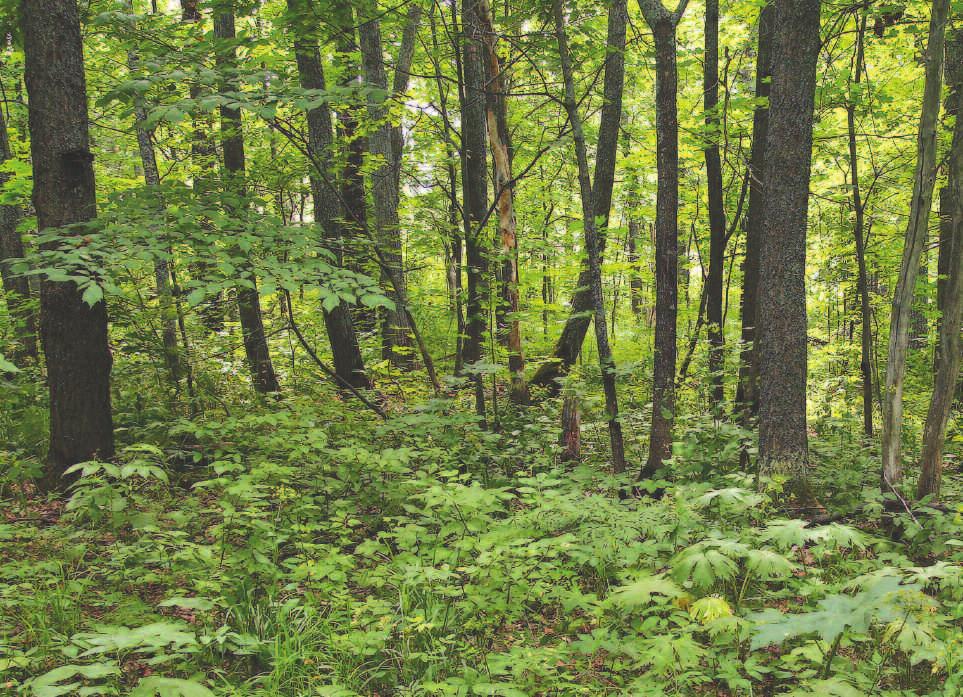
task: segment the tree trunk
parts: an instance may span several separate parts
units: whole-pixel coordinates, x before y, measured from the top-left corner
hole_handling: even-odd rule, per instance
[[[613,471],[618,474],[625,471],[625,460],[623,438],[619,417],[616,387],[615,365],[608,341],[606,319],[602,291],[601,260],[601,247],[596,225],[598,198],[593,195],[586,145],[576,101],[573,73],[565,28],[563,0],[554,0],[553,5],[556,34],[565,89],[564,103],[573,135],[577,160],[579,185],[583,219],[583,228],[590,278],[590,287],[593,303],[593,316],[608,422]],[[613,135],[613,142],[617,143],[618,132]],[[569,419],[568,430],[572,427]],[[608,185],[603,181],[602,186]]]
[[[860,188],[855,115],[855,94],[852,94],[846,105],[849,155],[850,161],[850,179],[854,216],[854,231],[858,277],[857,286],[860,302],[861,328],[861,355],[860,368],[862,380],[863,418],[863,430],[868,443],[873,435],[873,392],[871,363],[872,359],[872,341],[871,312],[865,252],[866,239],[864,218],[865,206]],[[852,85],[858,86],[861,82],[864,59],[864,39],[868,13],[864,12],[859,22],[853,66]]]
[[[483,22],[481,0],[462,0],[462,19],[463,39],[461,64],[462,84],[460,91],[461,111],[462,176],[467,274],[467,340],[464,350],[465,364],[477,363],[483,358],[484,337],[487,325],[488,283],[488,258],[483,230],[488,208],[486,139],[486,109]],[[476,412],[485,421],[485,402],[481,376],[476,374],[473,378],[476,395]]]
[[[766,151],[768,135],[769,113],[768,99],[770,90],[773,26],[775,8],[771,1],[764,5],[759,15],[755,91],[756,98],[768,100],[765,104],[757,105],[754,112],[750,162],[750,178],[749,201],[746,222],[746,247],[743,268],[743,287],[741,299],[741,332],[739,382],[736,399],[743,427],[749,428],[751,417],[758,412],[758,358],[755,348],[758,296],[760,250],[762,245],[763,211],[765,200],[763,181],[765,174]]]
[[[372,2],[367,2],[368,16],[363,17],[358,29],[365,77],[369,86],[382,92],[382,97],[369,96],[368,114],[375,127],[368,140],[370,154],[377,162],[371,174],[371,187],[376,233],[375,243],[380,247],[379,254],[387,268],[382,268],[382,279],[389,297],[395,304],[395,309],[386,311],[382,326],[382,347],[383,357],[399,368],[412,368],[415,362],[412,350],[411,329],[398,293],[405,293],[406,285],[402,254],[402,242],[398,211],[398,190],[393,166],[394,160],[391,138],[391,127],[385,99],[388,83],[383,59],[380,25]],[[400,282],[401,288],[396,291],[394,285]],[[388,280],[390,275],[395,281]]]
[[[724,395],[724,360],[723,289],[726,237],[726,219],[724,207],[723,178],[719,144],[720,130],[720,120],[717,112],[719,83],[718,60],[719,0],[706,0],[704,64],[703,72],[705,121],[708,141],[704,151],[706,167],[710,239],[709,268],[706,280],[707,294],[706,318],[708,323],[709,365],[712,387],[711,394],[714,410],[720,412]]]
[[[89,150],[88,119],[82,43],[77,7],[74,0],[33,0],[22,5],[21,14],[25,61],[25,81],[29,98],[29,124],[34,181],[33,200],[40,232],[92,220],[96,215],[95,185],[92,155]],[[41,337],[47,363],[50,413],[50,444],[47,464],[39,485],[47,491],[68,485],[63,475],[68,466],[95,458],[107,459],[114,455],[110,386],[111,355],[108,344],[107,304],[102,300],[91,306],[84,301],[76,283],[41,281]],[[75,227],[72,234],[94,234]]]
[[[924,93],[919,126],[917,146],[917,158],[909,219],[905,233],[900,272],[892,303],[883,407],[881,488],[885,497],[891,495],[902,479],[901,440],[903,403],[902,396],[906,367],[906,356],[909,343],[912,308],[921,255],[925,242],[936,173],[936,133],[941,99],[944,41],[949,4],[949,0],[933,0],[926,53]]]
[[[643,308],[643,292],[641,276],[638,269],[639,261],[640,222],[630,213],[627,234],[627,259],[630,269],[630,297],[632,313],[637,319],[641,316]]]
[[[172,294],[169,268],[167,259],[162,257],[154,261],[155,284],[161,318],[161,333],[164,362],[172,387],[178,392],[181,372],[177,333],[177,313]],[[146,187],[159,197],[160,177],[152,140],[152,133],[147,126],[147,110],[142,97],[138,96],[135,100],[134,107],[135,128],[139,152],[143,169]],[[136,75],[138,70],[138,61],[136,53],[132,50],[127,53],[128,68],[132,76]],[[159,213],[163,213],[163,202],[158,199],[157,204]]]
[[[955,30],[947,44],[946,56],[948,80],[952,86],[956,120],[949,159],[949,180],[947,188],[951,205],[951,228],[949,237],[950,249],[946,255],[948,271],[943,290],[942,315],[940,325],[934,385],[924,428],[920,475],[917,486],[917,496],[939,498],[942,469],[942,455],[948,419],[952,408],[959,371],[961,348],[960,328],[963,305],[963,193],[963,120],[960,116],[963,112],[963,30]]]
[[[16,274],[11,267],[10,259],[21,259],[26,256],[23,241],[17,228],[22,216],[20,208],[15,205],[0,205],[0,276],[10,317],[13,322],[16,339],[16,348],[12,358],[15,364],[23,366],[27,359],[36,360],[38,356],[37,343],[37,317],[31,306],[32,293],[28,277]],[[3,113],[0,109],[0,164],[12,159],[13,155],[9,143],[9,138]],[[5,172],[0,172],[0,189],[4,186],[11,176]]]
[[[332,154],[332,117],[326,103],[307,110],[308,148],[316,171],[310,177],[315,223],[320,226],[325,246],[336,254],[341,234],[338,223],[342,215],[337,199],[327,187],[332,183],[324,180],[333,171]],[[365,389],[371,387],[348,306],[343,301],[329,311],[322,309],[325,325],[331,348],[336,377],[344,388]],[[303,89],[325,91],[325,82],[317,44],[305,37],[311,28],[299,24],[310,16],[303,0],[288,0],[288,6],[298,25],[294,27],[296,38],[294,47],[300,84]],[[345,210],[343,217],[350,221],[351,211]],[[351,199],[343,199],[346,203]]]
[[[788,491],[802,502],[812,502],[808,486],[808,451],[806,406],[807,372],[807,326],[805,284],[806,241],[816,69],[820,40],[820,0],[776,0],[768,139],[764,185],[766,198],[759,281],[759,398],[760,474],[764,477],[780,474],[789,478]]]
[[[642,478],[653,477],[671,454],[672,432],[675,404],[675,381],[677,350],[678,277],[679,265],[677,216],[679,201],[677,86],[676,27],[684,7],[684,2],[675,14],[668,13],[659,0],[640,0],[640,6],[653,35],[655,43],[656,79],[657,192],[656,215],[656,321],[655,325],[652,418],[648,458],[640,474]]]
[[[500,246],[500,298],[502,306],[498,314],[499,336],[508,354],[508,365],[511,376],[510,400],[517,404],[528,404],[529,393],[524,374],[525,365],[519,316],[518,269],[518,254],[514,200],[514,183],[512,173],[512,157],[507,120],[507,88],[496,47],[496,36],[488,0],[479,0],[479,8],[483,23],[484,46],[486,55],[486,119],[488,138],[494,166],[494,182]]]
[[[622,112],[627,14],[626,0],[613,0],[609,10],[603,84],[603,101],[596,155],[593,197],[593,216],[601,221],[598,227],[600,260],[604,252],[611,202]],[[557,392],[560,386],[558,378],[567,373],[578,358],[592,316],[593,302],[590,286],[590,271],[586,263],[582,266],[571,304],[572,310],[553,351],[553,357],[541,365],[530,382]]]
[[[245,284],[239,284],[236,291],[239,314],[245,352],[254,388],[261,393],[279,392],[280,388],[270,355],[264,328],[255,275],[249,264],[245,264],[241,272],[248,276]],[[228,214],[243,217],[246,211],[245,153],[240,109],[223,104],[220,108],[222,149],[225,174],[225,209]],[[238,91],[238,87],[232,74],[236,69],[235,22],[233,10],[219,12],[214,19],[214,37],[217,42],[216,59],[221,75],[221,90],[226,93]]]

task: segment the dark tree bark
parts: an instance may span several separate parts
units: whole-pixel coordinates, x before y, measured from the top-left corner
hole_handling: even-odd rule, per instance
[[[92,154],[89,149],[88,120],[82,42],[78,12],[75,0],[31,0],[21,5],[25,63],[25,81],[29,98],[29,123],[34,180],[33,201],[40,231],[91,221],[96,215],[95,185]],[[113,457],[114,447],[110,389],[111,354],[109,350],[107,308],[103,299],[92,306],[83,301],[81,292],[73,282],[41,282],[41,337],[47,363],[50,410],[50,442],[48,462],[39,485],[46,490],[61,488],[68,483],[62,475],[69,466],[91,459]],[[81,228],[74,228],[74,235],[89,234]]]
[[[486,55],[486,122],[494,169],[494,183],[500,247],[499,272],[501,304],[497,316],[499,336],[508,354],[508,365],[511,376],[510,400],[517,404],[528,404],[530,397],[524,374],[525,364],[519,316],[518,259],[511,144],[507,121],[507,82],[497,53],[496,36],[488,0],[478,0],[482,15],[484,43]]]
[[[333,170],[332,155],[332,117],[326,103],[307,110],[308,148],[315,171],[310,178],[314,217],[322,232],[324,246],[337,257],[341,233],[338,222],[342,215],[341,205],[329,186],[333,186],[328,178]],[[364,389],[371,388],[348,305],[342,302],[329,311],[322,309],[326,329],[331,347],[335,373],[340,384],[346,388]],[[300,82],[302,89],[325,91],[325,81],[317,44],[310,36],[310,28],[303,25],[311,15],[305,0],[287,0],[296,37],[294,47]],[[350,220],[352,211],[344,211],[344,219]],[[346,207],[350,200],[342,198]]]
[[[366,2],[368,16],[363,17],[358,29],[365,78],[369,86],[381,91],[381,97],[371,96],[368,102],[368,115],[376,127],[368,139],[369,152],[379,163],[371,174],[371,192],[374,206],[375,241],[382,266],[382,275],[387,294],[395,304],[395,308],[385,312],[382,327],[382,339],[383,357],[398,367],[413,368],[412,339],[407,310],[403,305],[402,296],[406,294],[406,285],[402,251],[402,241],[398,213],[398,191],[394,169],[395,158],[392,147],[391,130],[385,98],[388,92],[388,81],[383,59],[380,25],[373,2]]]
[[[610,213],[621,118],[624,81],[624,58],[627,18],[627,0],[613,0],[609,10],[603,84],[603,102],[597,146],[593,190],[593,209],[595,218],[601,220],[598,227],[600,256],[604,253],[607,226]],[[558,378],[567,373],[577,360],[592,317],[593,301],[590,286],[590,272],[587,263],[583,263],[571,304],[572,310],[553,351],[553,356],[539,367],[530,383],[557,392],[560,386]]]
[[[755,347],[758,299],[759,265],[760,250],[762,245],[763,211],[765,199],[763,181],[765,169],[769,116],[769,103],[773,25],[775,9],[771,1],[764,5],[759,15],[755,89],[756,98],[768,100],[756,106],[754,113],[750,161],[750,179],[749,202],[746,220],[746,248],[743,269],[743,287],[741,301],[741,333],[739,382],[736,399],[743,426],[748,428],[750,419],[758,412],[758,362]]]
[[[920,261],[925,243],[936,173],[936,132],[939,118],[944,52],[944,40],[950,0],[933,0],[926,51],[924,92],[917,139],[917,157],[909,218],[906,229],[899,276],[892,303],[885,386],[883,398],[881,490],[884,496],[891,496],[902,479],[901,443],[903,403],[902,398],[907,352],[910,340],[913,301]]]
[[[850,183],[854,216],[854,231],[858,277],[857,290],[860,301],[861,331],[861,356],[860,367],[862,382],[863,420],[863,431],[868,443],[873,435],[873,391],[871,362],[872,358],[872,323],[865,250],[866,241],[865,222],[865,204],[860,186],[855,111],[855,94],[850,97],[846,105],[849,157],[850,161]],[[857,86],[861,84],[864,61],[864,41],[868,12],[864,12],[859,20],[853,67],[852,85]]]
[[[781,473],[789,478],[789,492],[804,502],[812,499],[808,486],[808,449],[806,411],[807,347],[807,323],[805,289],[806,241],[816,70],[820,41],[820,0],[775,0],[772,75],[767,153],[764,183],[766,200],[760,268],[758,320],[759,325],[760,410],[759,414],[760,472],[764,478]]]
[[[280,388],[272,363],[265,333],[255,275],[249,265],[241,271],[248,276],[247,283],[237,286],[237,300],[244,347],[253,385],[259,393],[278,392]],[[223,104],[220,108],[221,126],[221,136],[225,185],[225,209],[229,214],[242,216],[246,213],[245,152],[240,109]],[[225,9],[219,9],[214,19],[214,37],[218,44],[216,53],[217,63],[221,73],[221,91],[234,93],[238,88],[233,74],[236,69],[235,22],[232,5]]]
[[[31,304],[32,293],[28,277],[16,274],[12,268],[11,259],[22,259],[25,255],[23,240],[17,228],[23,213],[17,205],[0,205],[0,277],[9,314],[15,325],[16,346],[15,352],[11,357],[17,366],[23,366],[27,359],[35,360],[38,356],[37,341],[37,318]],[[9,142],[8,134],[2,109],[0,109],[0,165],[13,157]],[[10,175],[5,172],[0,172],[0,189],[4,186]]]
[[[613,470],[617,474],[625,471],[625,459],[623,437],[619,415],[616,385],[615,366],[608,340],[602,285],[600,240],[596,225],[597,199],[593,195],[586,144],[576,100],[573,72],[565,27],[564,0],[554,0],[553,5],[555,28],[565,89],[564,104],[572,131],[576,154],[583,221],[583,229],[590,277],[589,284],[592,296],[593,318],[607,415]],[[567,401],[562,414],[566,422],[563,430],[570,434],[567,438],[571,442],[572,419],[571,408],[578,408]]]
[[[641,10],[653,33],[655,43],[656,79],[657,182],[656,227],[656,321],[655,326],[652,419],[648,458],[640,474],[643,478],[653,476],[671,454],[672,437],[675,403],[675,381],[677,350],[678,273],[679,264],[677,215],[679,200],[677,85],[676,28],[686,5],[686,0],[682,0],[675,12],[668,11],[659,0],[638,0]]]
[[[714,409],[720,410],[724,395],[724,374],[723,285],[726,239],[726,219],[724,207],[723,179],[719,143],[720,118],[717,112],[719,84],[718,65],[719,43],[719,0],[706,0],[703,73],[705,122],[708,140],[704,152],[706,167],[710,238],[709,267],[707,276],[706,317],[708,324],[709,364],[712,386],[711,394]]]
[[[489,265],[484,222],[487,216],[488,192],[485,74],[484,61],[485,52],[480,0],[462,0],[462,43],[460,100],[461,104],[461,139],[462,177],[467,276],[467,340],[463,350],[466,365],[482,360],[487,325],[489,285],[488,281]],[[486,409],[481,377],[474,375],[476,411],[484,422]]]
[[[919,498],[930,496],[937,499],[941,493],[942,455],[948,420],[953,404],[958,379],[961,354],[961,341],[960,328],[963,311],[963,220],[963,105],[963,30],[955,30],[951,36],[946,49],[947,77],[952,89],[952,101],[956,117],[949,160],[948,200],[951,206],[949,241],[949,249],[946,255],[947,276],[944,282],[942,310],[936,359],[936,375],[923,433],[923,443],[917,492]]]

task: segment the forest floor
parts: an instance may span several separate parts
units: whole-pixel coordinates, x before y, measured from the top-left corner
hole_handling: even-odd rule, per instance
[[[738,466],[738,443],[712,423],[686,429],[663,497],[620,500],[615,492],[626,482],[607,475],[590,436],[582,465],[557,465],[550,408],[503,421],[501,434],[479,431],[468,416],[435,402],[376,425],[334,400],[290,400],[233,416],[131,425],[117,465],[88,465],[68,500],[47,500],[13,484],[5,487],[0,535],[0,694],[56,695],[505,695],[959,695],[963,681],[963,520],[960,515],[921,511],[902,517],[900,540],[879,534],[879,501],[872,493],[872,457],[824,435],[813,455],[834,478],[833,503],[863,507],[858,517],[820,527],[785,516]],[[948,489],[959,492],[958,475],[949,474]]]

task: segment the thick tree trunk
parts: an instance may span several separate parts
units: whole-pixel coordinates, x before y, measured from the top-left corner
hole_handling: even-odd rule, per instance
[[[332,116],[326,104],[307,110],[308,148],[316,170],[310,178],[315,223],[321,227],[324,245],[337,255],[341,232],[338,221],[343,216],[350,223],[351,211],[342,211],[337,198],[328,187],[332,183],[324,180],[332,173]],[[343,301],[329,311],[322,310],[331,349],[336,377],[344,388],[364,389],[371,388],[348,306]],[[296,37],[294,48],[300,84],[303,89],[325,91],[325,81],[318,48],[314,41],[305,38],[311,28],[300,25],[310,16],[303,0],[288,0],[288,6],[297,24],[294,28]],[[344,199],[346,206],[349,199]]]
[[[724,207],[723,179],[719,143],[720,118],[717,112],[719,87],[718,60],[719,0],[706,0],[704,64],[703,72],[705,121],[708,140],[704,153],[706,166],[710,241],[709,266],[707,278],[706,317],[708,324],[709,368],[712,385],[711,395],[714,409],[719,411],[724,397],[724,347],[723,314],[723,288],[726,240],[726,219]]]
[[[519,316],[518,267],[518,253],[514,199],[514,184],[512,172],[512,157],[507,120],[507,89],[496,46],[496,36],[488,0],[478,0],[483,23],[483,32],[486,57],[486,119],[488,138],[494,166],[494,182],[500,246],[500,310],[498,314],[499,336],[508,354],[508,365],[511,376],[510,400],[517,404],[528,404],[529,393],[524,374],[525,365]]]
[[[573,72],[566,34],[563,0],[554,0],[553,5],[556,34],[565,89],[564,102],[575,146],[583,221],[583,228],[590,278],[589,285],[593,302],[593,316],[608,422],[613,472],[620,473],[625,472],[625,460],[623,438],[619,417],[616,387],[615,365],[608,341],[606,319],[602,291],[601,260],[601,245],[596,227],[597,199],[593,195],[586,144],[576,101]],[[563,430],[568,432],[571,441],[572,420],[570,416],[572,405],[563,410],[566,420]],[[617,143],[618,132],[613,139]],[[603,181],[602,186],[608,185]]]
[[[963,307],[963,120],[960,116],[963,112],[963,31],[955,30],[947,44],[946,54],[948,79],[953,89],[952,101],[957,115],[949,158],[949,179],[947,191],[951,206],[949,245],[946,263],[948,273],[944,283],[934,385],[924,428],[917,496],[921,498],[928,496],[939,498],[942,472],[942,454],[948,421],[954,399],[959,373],[961,350],[960,324]]]
[[[249,277],[246,283],[237,287],[237,300],[244,347],[253,385],[259,393],[278,392],[280,388],[270,355],[264,328],[255,275],[248,264],[242,271]],[[225,208],[229,214],[243,216],[246,210],[245,153],[240,109],[223,104],[220,108],[222,150],[225,175]],[[222,92],[236,91],[238,87],[231,73],[236,69],[235,20],[233,11],[221,11],[214,17],[214,37],[218,44],[216,54],[217,64],[222,73]]]
[[[872,358],[872,339],[871,312],[865,250],[866,237],[865,230],[865,203],[862,198],[859,176],[854,96],[846,104],[848,139],[850,166],[850,183],[855,220],[854,231],[858,277],[857,286],[860,302],[861,328],[861,355],[860,368],[862,381],[863,423],[864,435],[868,443],[873,435],[873,391],[871,362]],[[858,86],[861,82],[864,58],[864,39],[868,13],[864,12],[859,22],[853,67],[852,84]]]
[[[736,399],[743,426],[749,428],[751,417],[758,412],[758,360],[755,348],[758,296],[760,250],[762,245],[763,211],[765,200],[763,181],[765,174],[766,151],[768,135],[769,109],[768,103],[756,106],[754,113],[750,161],[750,178],[749,201],[746,222],[746,248],[743,269],[743,286],[741,300],[741,330],[739,382]],[[755,91],[755,97],[768,100],[770,90],[773,26],[775,8],[771,1],[764,5],[759,15]]]
[[[484,228],[488,205],[487,168],[486,108],[483,23],[480,0],[462,0],[462,22],[463,36],[461,65],[462,85],[460,90],[461,112],[461,141],[463,204],[465,215],[465,234],[467,277],[467,341],[464,348],[464,358],[466,365],[482,360],[487,323],[489,292],[488,276],[489,270]],[[485,420],[485,404],[483,387],[480,375],[475,375],[476,413]]]
[[[22,216],[20,208],[15,205],[0,205],[0,277],[9,314],[15,326],[16,348],[12,358],[15,364],[22,366],[27,359],[36,359],[38,355],[37,344],[37,326],[38,320],[32,307],[31,298],[32,294],[28,277],[16,274],[11,267],[10,259],[22,259],[25,255],[23,240],[17,228]],[[12,158],[12,154],[4,115],[0,109],[0,164]],[[0,172],[0,189],[4,186],[10,175],[5,172]]]
[[[82,43],[77,6],[74,0],[31,0],[21,6],[25,64],[25,81],[29,98],[29,123],[34,180],[33,201],[40,231],[87,222],[96,216],[93,156],[89,150],[88,119]],[[68,482],[62,477],[66,468],[89,459],[113,457],[114,447],[110,389],[111,354],[109,350],[107,308],[103,299],[92,306],[84,302],[76,283],[43,281],[41,285],[41,337],[47,362],[50,411],[50,443],[47,466],[40,483],[43,489],[63,488]],[[79,227],[73,234],[85,234]]]
[[[892,303],[885,386],[883,400],[881,488],[884,496],[890,496],[902,479],[901,438],[903,415],[902,392],[906,369],[906,359],[909,342],[914,294],[922,251],[925,243],[936,173],[936,133],[940,109],[945,31],[950,0],[934,0],[932,5],[926,56],[924,93],[917,142],[917,158],[909,218],[905,233],[900,272]]]
[[[640,7],[653,33],[655,44],[656,84],[657,190],[656,217],[656,321],[655,325],[652,418],[648,458],[640,474],[642,478],[654,476],[671,454],[673,424],[675,405],[675,386],[677,351],[678,277],[679,267],[678,238],[678,215],[679,193],[677,88],[676,27],[685,6],[683,2],[675,14],[669,13],[658,0],[640,0]]]
[[[764,185],[766,198],[759,282],[759,397],[760,474],[764,478],[779,474],[789,477],[788,491],[802,501],[811,502],[808,484],[808,451],[806,406],[807,372],[807,323],[805,289],[806,241],[816,69],[820,40],[820,0],[775,0],[771,96]]]
[[[407,292],[403,262],[401,230],[398,215],[398,191],[394,169],[395,160],[391,139],[391,125],[388,119],[387,104],[383,95],[387,94],[388,82],[383,59],[380,25],[372,2],[368,2],[368,16],[363,18],[358,30],[364,73],[369,86],[381,91],[382,95],[369,97],[368,114],[375,127],[368,140],[369,152],[377,162],[371,174],[371,187],[376,233],[375,243],[379,246],[378,254],[383,265],[382,278],[387,294],[395,304],[395,309],[386,311],[382,326],[382,339],[383,357],[398,367],[407,368],[414,367],[415,357],[411,350],[412,340],[408,317],[399,295]]]
[[[596,155],[593,195],[594,218],[602,220],[598,228],[600,257],[604,252],[611,202],[622,112],[627,14],[627,0],[613,0],[609,10],[603,85],[603,101]],[[590,286],[590,271],[586,262],[581,270],[571,304],[571,313],[555,346],[552,358],[541,365],[532,378],[531,383],[557,392],[560,386],[558,378],[567,373],[578,358],[592,316],[593,302]]]

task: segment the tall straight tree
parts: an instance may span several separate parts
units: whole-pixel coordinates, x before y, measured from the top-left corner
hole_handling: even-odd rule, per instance
[[[248,277],[237,289],[237,302],[245,352],[254,387],[259,393],[277,392],[280,388],[270,355],[264,328],[256,277],[248,263],[243,270]],[[247,206],[245,150],[241,114],[237,107],[223,103],[220,108],[222,150],[225,186],[225,208],[228,213],[244,218]],[[214,37],[217,42],[216,61],[221,74],[221,91],[225,93],[237,92],[236,69],[236,36],[233,3],[229,1],[220,4],[215,8]]]
[[[940,109],[944,55],[944,41],[950,0],[933,0],[930,19],[924,71],[924,91],[917,140],[917,157],[910,211],[904,238],[900,271],[892,303],[883,406],[881,488],[885,497],[891,495],[902,478],[901,439],[903,412],[903,383],[905,378],[907,349],[909,345],[914,293],[922,253],[926,238],[936,173],[936,134]]]
[[[40,231],[64,228],[67,234],[90,234],[81,227],[67,228],[93,220],[96,215],[95,185],[92,154],[89,149],[88,118],[82,41],[76,0],[32,0],[21,5],[21,14],[25,60],[25,81],[29,99],[29,123],[34,180],[33,201]],[[47,364],[50,413],[50,443],[47,466],[40,483],[47,490],[65,486],[64,471],[74,464],[95,458],[111,458],[114,450],[110,387],[111,354],[108,345],[107,305],[102,298],[89,305],[74,282],[41,281],[41,336]]]
[[[706,0],[704,35],[703,79],[705,124],[707,141],[704,150],[707,189],[710,238],[709,267],[706,282],[706,314],[708,325],[709,353],[709,368],[712,385],[711,395],[714,408],[719,411],[724,397],[724,375],[723,287],[726,239],[726,219],[724,207],[723,177],[719,143],[720,135],[720,118],[718,113],[719,73],[719,0]]]
[[[497,314],[500,337],[508,353],[508,365],[511,377],[510,399],[517,404],[528,404],[529,393],[524,374],[525,364],[519,315],[518,258],[512,165],[512,155],[507,118],[507,82],[497,51],[496,38],[489,0],[479,0],[484,29],[486,60],[486,124],[494,168],[494,182],[500,246],[499,267],[501,305]]]
[[[595,219],[599,221],[598,230],[600,256],[604,253],[607,229],[612,200],[621,120],[624,83],[627,6],[626,0],[612,0],[608,11],[606,49],[603,83],[603,101],[599,125],[599,135],[597,144],[593,188],[593,208]],[[554,391],[561,387],[557,379],[567,373],[578,358],[592,317],[593,300],[590,288],[590,271],[586,260],[581,269],[571,303],[571,313],[554,348],[552,358],[541,365],[532,378],[531,384],[549,388]]]
[[[664,460],[670,456],[675,405],[675,379],[677,352],[678,263],[678,233],[679,177],[677,87],[678,82],[676,32],[688,0],[681,0],[675,11],[668,11],[659,0],[638,0],[643,15],[653,34],[655,45],[656,77],[657,193],[655,232],[656,236],[656,320],[655,324],[652,420],[648,457],[641,473],[641,477],[651,477],[662,467]]]
[[[381,30],[375,1],[368,0],[358,28],[359,40],[365,77],[369,87],[373,88],[368,101],[368,114],[375,127],[368,137],[369,153],[377,160],[371,174],[371,183],[377,251],[388,296],[395,304],[394,309],[386,311],[382,327],[383,356],[397,366],[410,367],[413,363],[411,330],[403,299],[406,294],[406,280],[403,262],[402,241],[398,211],[399,193],[394,172],[395,157],[392,146],[392,129],[387,108],[388,80],[383,58]]]
[[[811,498],[808,486],[808,450],[806,404],[807,356],[807,326],[805,280],[807,223],[817,60],[820,46],[820,0],[775,0],[772,74],[767,151],[764,184],[766,200],[760,264],[758,317],[760,382],[759,443],[760,472],[765,478],[778,473],[789,477],[789,492],[804,502]]]
[[[12,357],[17,364],[23,364],[26,359],[36,359],[38,354],[37,347],[37,318],[31,306],[32,293],[27,276],[15,274],[10,259],[21,259],[26,255],[23,240],[17,227],[22,217],[20,207],[14,204],[1,204],[0,209],[0,276],[9,314],[15,323],[16,341],[16,349]],[[13,157],[3,111],[0,108],[0,165]],[[0,172],[0,189],[11,176],[6,172]]]
[[[620,474],[625,471],[625,461],[623,437],[619,415],[616,387],[615,365],[608,340],[606,319],[602,290],[601,255],[586,143],[577,106],[572,64],[565,27],[564,0],[553,0],[553,9],[556,35],[564,84],[564,105],[571,128],[575,146],[582,213],[583,231],[590,277],[590,286],[593,303],[593,316],[608,422],[613,471]],[[573,443],[569,442],[567,450],[572,450]],[[566,410],[572,405],[566,400]],[[563,413],[563,422],[567,415]],[[577,411],[575,419],[577,425]]]
[[[948,106],[956,117],[949,157],[949,173],[946,195],[949,200],[949,235],[941,237],[940,257],[945,259],[947,276],[944,282],[942,309],[936,358],[936,367],[933,390],[924,427],[917,495],[921,498],[928,496],[938,498],[941,490],[942,460],[947,424],[953,404],[959,372],[961,349],[960,325],[963,312],[963,30],[956,28],[948,41],[945,53],[947,64],[947,80],[952,90]],[[945,253],[942,247],[945,243],[949,246]]]
[[[746,247],[743,268],[743,286],[741,298],[741,329],[739,382],[736,399],[743,425],[748,426],[750,418],[758,412],[758,362],[755,348],[757,319],[760,250],[762,244],[763,214],[765,199],[763,183],[765,168],[769,118],[769,103],[773,25],[775,9],[771,0],[762,7],[759,17],[756,59],[755,94],[759,102],[754,109],[750,162],[750,179],[749,202],[746,220]]]
[[[488,213],[487,130],[486,126],[487,114],[484,58],[485,54],[483,9],[480,0],[462,0],[462,41],[460,66],[461,156],[467,278],[467,296],[466,309],[467,339],[463,351],[464,362],[469,365],[483,359],[484,338],[488,322],[489,267],[488,252],[484,231]],[[481,376],[474,374],[476,413],[485,421],[485,397]]]
[[[339,205],[338,198],[333,192],[335,186],[329,178],[335,168],[332,159],[332,117],[327,104],[322,103],[307,110],[308,149],[315,171],[310,178],[314,218],[315,223],[321,227],[324,244],[343,263],[339,253],[341,233],[339,219],[350,220],[351,210],[341,210],[349,204]],[[331,347],[335,373],[339,382],[344,386],[359,389],[371,387],[348,306],[343,301],[330,310],[322,309],[326,329]],[[324,93],[325,80],[316,39],[312,35],[308,20],[314,16],[307,0],[288,0],[288,7],[295,36],[294,48],[301,88]]]

